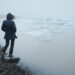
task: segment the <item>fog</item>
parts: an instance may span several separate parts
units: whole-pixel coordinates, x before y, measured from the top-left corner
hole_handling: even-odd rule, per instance
[[[14,50],[14,56],[20,57],[21,58],[20,62],[22,63],[21,65],[25,67],[23,68],[29,67],[34,73],[34,75],[75,75],[75,57],[74,59],[75,55],[75,34],[75,21],[74,23],[75,15],[75,11],[74,9],[75,5],[75,1],[73,0],[11,0],[0,0],[0,15],[5,15],[10,12],[17,16],[21,18],[16,18],[15,22],[17,27],[17,33],[18,39],[16,39]],[[0,43],[3,47],[4,46],[5,42],[3,38],[4,34],[5,33],[0,30]],[[2,21],[6,18],[2,19],[0,19],[0,26],[2,25]],[[8,49],[9,51],[9,48]]]
[[[17,16],[28,18],[26,17],[47,17],[62,18],[68,18],[66,19],[70,18],[68,19],[72,18],[70,19],[75,19],[75,7],[74,9],[75,5],[75,0],[62,0],[64,1],[60,0],[11,0],[13,1],[9,0],[4,1],[6,0],[0,0],[0,13],[1,15],[4,14],[6,15],[8,12],[11,12]]]

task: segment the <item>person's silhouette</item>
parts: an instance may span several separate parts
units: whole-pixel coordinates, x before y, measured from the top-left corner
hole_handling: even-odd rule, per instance
[[[6,42],[6,43],[2,51],[2,52],[4,55],[9,45],[9,41],[11,41],[11,45],[9,53],[9,57],[12,57],[13,55],[13,51],[15,39],[16,37],[17,39],[16,34],[16,29],[15,22],[13,20],[15,17],[10,13],[8,13],[7,16],[7,20],[4,20],[1,28],[3,32],[4,30],[5,34],[4,38]]]

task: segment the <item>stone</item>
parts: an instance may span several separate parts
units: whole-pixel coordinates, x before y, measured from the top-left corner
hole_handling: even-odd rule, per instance
[[[21,67],[22,66],[17,65],[17,64],[20,60],[20,58],[18,57],[11,57],[13,58],[8,57],[8,55],[3,56],[0,51],[0,75],[33,75],[32,72],[26,70]]]

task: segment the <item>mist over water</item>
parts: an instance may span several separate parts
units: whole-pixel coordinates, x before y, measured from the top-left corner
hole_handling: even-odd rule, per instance
[[[10,12],[16,16],[17,16],[16,20],[15,20],[17,28],[17,33],[18,39],[16,39],[14,50],[14,56],[20,57],[21,59],[21,65],[25,68],[29,67],[34,73],[34,75],[75,75],[75,1],[73,0],[38,0],[5,0],[0,0],[0,15],[5,15]],[[3,39],[4,35],[4,31],[3,33],[1,30],[0,28],[0,43],[3,47],[5,43],[5,40]],[[0,27],[2,24],[2,22],[4,19],[3,20],[0,16]],[[9,48],[8,49],[9,51]]]
[[[75,50],[74,52],[75,47],[74,44],[75,46],[75,34],[74,36],[75,32],[74,33],[75,29],[75,22],[73,21],[64,20],[52,19],[53,20],[49,19],[45,19],[43,17],[40,21],[40,19],[17,19],[15,20],[17,28],[17,33],[18,39],[16,39],[14,51],[14,55],[17,56],[19,56],[21,59],[22,65],[26,67],[26,66],[30,68],[34,73],[34,75],[75,75],[75,61],[74,59],[75,55]],[[3,37],[4,33],[0,30],[1,38],[0,36],[1,45],[4,45],[4,42]],[[2,23],[2,20],[1,21]]]

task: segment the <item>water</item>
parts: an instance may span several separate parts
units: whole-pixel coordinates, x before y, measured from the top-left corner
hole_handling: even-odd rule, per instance
[[[18,39],[16,39],[14,51],[14,55],[17,56],[19,56],[21,59],[22,64],[26,67],[27,65],[34,73],[34,75],[75,75],[75,61],[74,59],[75,55],[75,50],[74,52],[75,46],[74,47],[75,43],[75,22],[71,20],[54,19],[48,18],[36,18],[32,19],[17,19],[15,20],[17,28],[17,33],[16,33],[18,37]],[[0,30],[0,41],[1,45],[4,45],[4,42],[3,37],[4,33]],[[0,26],[2,22],[2,21],[1,19],[0,22]]]

